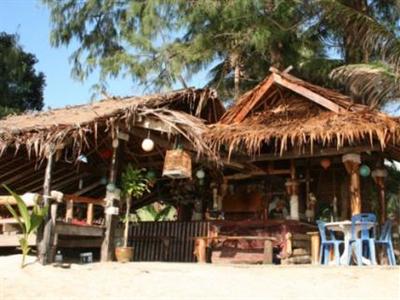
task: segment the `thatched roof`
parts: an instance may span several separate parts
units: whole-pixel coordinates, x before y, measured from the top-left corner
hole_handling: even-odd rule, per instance
[[[379,145],[383,151],[389,147],[395,151],[399,149],[400,141],[400,119],[392,117],[366,106],[352,103],[352,99],[335,91],[311,84],[286,73],[271,69],[272,74],[253,89],[244,94],[236,105],[229,109],[217,124],[210,126],[211,130],[205,134],[205,138],[214,149],[218,149],[223,145],[227,148],[230,154],[234,151],[243,151],[252,156],[262,152],[270,152],[281,155],[289,149],[299,151],[313,151],[314,146],[339,148],[361,144]]]
[[[73,106],[36,113],[10,116],[0,121],[0,152],[2,153],[12,145],[18,150],[21,146],[25,146],[29,154],[34,151],[37,156],[42,156],[46,151],[48,145],[52,144],[59,148],[72,145],[77,155],[85,148],[89,147],[87,140],[91,137],[95,139],[111,131],[115,128],[128,131],[137,126],[166,132],[170,135],[177,134],[181,135],[191,143],[200,152],[209,152],[209,148],[201,138],[201,134],[208,128],[204,125],[216,122],[224,112],[224,108],[213,90],[207,89],[200,90],[190,89],[186,89],[163,94],[157,94],[140,97],[110,98],[92,104]],[[156,122],[156,127],[148,127],[148,121]]]

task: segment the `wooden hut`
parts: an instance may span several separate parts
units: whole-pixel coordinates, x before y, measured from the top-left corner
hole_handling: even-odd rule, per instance
[[[223,184],[218,193],[220,200],[218,207],[224,214],[226,225],[219,224],[219,231],[224,235],[224,225],[232,235],[252,231],[259,234],[268,234],[270,227],[278,222],[287,227],[292,235],[314,230],[307,224],[312,224],[316,217],[339,220],[349,219],[351,215],[372,210],[375,202],[373,197],[379,198],[380,222],[386,219],[384,184],[385,173],[383,159],[400,160],[400,119],[391,117],[370,107],[354,103],[352,99],[335,91],[311,84],[287,73],[271,68],[271,74],[253,89],[244,94],[234,106],[227,110],[219,122],[209,126],[210,130],[205,133],[205,139],[214,150],[219,151],[221,156],[243,168],[224,167]],[[278,203],[287,209],[287,216],[278,220],[271,220],[271,211]]]
[[[38,236],[39,258],[44,263],[51,260],[57,247],[102,247],[101,256],[102,260],[110,260],[113,255],[112,251],[117,217],[113,208],[120,206],[117,197],[107,197],[107,188],[117,185],[122,168],[129,163],[133,163],[139,167],[154,170],[156,177],[160,178],[166,150],[171,150],[177,145],[184,149],[194,164],[210,160],[216,162],[216,155],[202,139],[202,135],[207,129],[206,125],[216,122],[225,111],[213,90],[185,89],[168,93],[140,97],[112,98],[90,104],[69,107],[36,113],[10,116],[0,121],[0,181],[19,194],[38,193],[43,199],[45,204],[51,206],[51,213],[43,229]],[[6,217],[8,212],[1,204],[12,200],[2,188],[0,200],[0,220],[1,225],[0,246],[18,246],[18,233],[16,227],[16,221]],[[142,203],[135,203],[137,207],[158,198],[155,192],[141,199]],[[143,150],[141,144],[144,139],[150,139],[155,146]],[[34,245],[36,241],[31,239],[30,243]]]

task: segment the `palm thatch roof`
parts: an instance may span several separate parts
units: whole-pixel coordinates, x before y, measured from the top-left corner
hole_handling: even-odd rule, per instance
[[[140,97],[128,97],[122,98],[114,97],[90,104],[67,107],[36,113],[10,116],[0,121],[0,154],[4,153],[7,148],[14,147],[16,152],[21,146],[25,146],[29,156],[32,152],[39,157],[45,155],[49,145],[54,145],[58,150],[71,145],[75,154],[79,155],[83,149],[90,147],[88,142],[90,138],[97,140],[99,136],[117,131],[131,131],[135,126],[165,132],[169,135],[180,135],[195,147],[199,153],[211,154],[211,151],[201,136],[207,128],[205,124],[215,123],[224,112],[224,107],[218,99],[215,91],[208,89],[185,89],[163,94],[156,94]]]
[[[361,144],[375,146],[379,145],[382,151],[390,148],[400,158],[399,152],[400,138],[400,119],[392,117],[366,106],[353,103],[352,99],[336,91],[317,86],[285,73],[272,68],[272,74],[253,89],[244,94],[236,105],[231,108],[226,112],[218,123],[210,126],[210,131],[205,133],[205,139],[214,149],[218,149],[222,146],[227,147],[230,154],[235,151],[243,151],[252,156],[262,152],[268,152],[283,155],[286,151],[295,150],[300,154],[306,151],[313,151],[314,147],[334,147],[338,149]]]

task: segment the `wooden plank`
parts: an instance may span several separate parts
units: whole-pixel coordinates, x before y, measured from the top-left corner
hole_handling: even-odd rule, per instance
[[[342,110],[343,110],[339,105],[328,99],[304,87],[291,82],[277,74],[278,73],[273,73],[272,76],[274,78],[274,82],[278,83],[280,85],[289,89],[298,94],[299,94],[304,97],[311,100],[316,103],[336,113],[338,113]]]
[[[234,122],[240,122],[244,120],[248,114],[259,102],[263,98],[267,91],[271,88],[275,81],[273,76],[271,75],[264,84],[262,84],[256,92],[256,95],[253,95],[252,98],[248,104],[244,107],[241,110],[234,118]]]
[[[60,235],[75,236],[84,236],[99,237],[103,237],[104,229],[103,227],[93,226],[84,226],[71,224],[67,223],[57,222],[55,228],[55,230],[56,234]]]
[[[69,240],[71,239],[66,240],[60,239],[58,241],[58,247],[67,248],[100,248],[102,243],[102,238],[97,238],[95,239],[79,239],[81,240],[73,239]]]
[[[71,200],[75,203],[83,203],[97,205],[101,206],[105,206],[106,203],[105,203],[104,199],[88,197],[75,195],[67,194],[64,195],[64,200]]]

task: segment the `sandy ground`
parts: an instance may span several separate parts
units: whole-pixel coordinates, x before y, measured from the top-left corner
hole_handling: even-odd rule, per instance
[[[162,263],[130,263],[126,264],[110,263],[81,265],[73,264],[70,269],[62,269],[51,266],[44,267],[36,263],[31,264],[23,269],[19,269],[20,255],[0,256],[0,299],[89,299],[93,300],[108,299],[205,299],[332,299],[400,299],[400,267],[342,267],[300,266],[225,265]],[[35,260],[31,256],[30,261]]]

